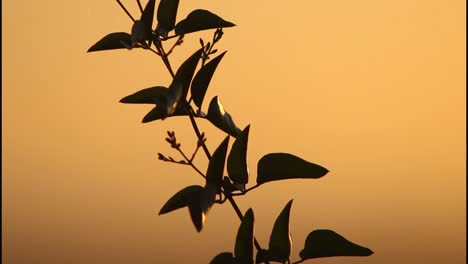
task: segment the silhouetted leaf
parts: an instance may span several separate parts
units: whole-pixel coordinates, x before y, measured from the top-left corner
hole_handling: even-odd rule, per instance
[[[235,26],[235,24],[224,20],[220,17],[206,10],[198,9],[193,11],[183,20],[178,23],[175,27],[175,31],[176,35],[180,35],[210,29],[222,28]]]
[[[175,111],[181,101],[185,99],[184,95],[183,86],[181,82],[178,82],[174,80],[169,88],[166,98],[165,110],[165,114],[168,115],[172,115]]]
[[[161,119],[163,120],[168,117],[169,117],[166,112],[167,110],[166,108],[162,108],[158,105],[145,115],[145,116],[142,121],[142,123],[146,123],[157,120]],[[182,107],[178,107],[170,116],[181,116],[188,115],[187,111]]]
[[[214,184],[208,182],[204,188],[200,191],[195,193],[194,194],[188,205],[191,218],[194,225],[197,231],[200,232],[202,229],[207,215],[209,210],[214,203],[217,191],[217,186]]]
[[[249,172],[247,162],[247,149],[250,126],[249,124],[236,139],[231,149],[230,153],[228,157],[227,168],[229,177],[233,182],[243,184],[247,184],[248,180]]]
[[[310,233],[306,239],[304,249],[300,253],[300,257],[303,259],[307,259],[327,257],[342,256],[370,256],[374,252],[367,248],[361,246],[349,241],[345,238],[335,232],[331,230],[315,230]]]
[[[253,264],[253,255],[254,223],[254,215],[252,210],[250,207],[245,214],[239,227],[238,232],[236,237],[236,241],[234,253],[236,261],[236,263],[243,264]]]
[[[91,52],[107,50],[120,49],[127,49],[132,46],[131,35],[127,33],[123,32],[114,32],[116,33],[111,33],[107,35],[97,42],[91,47],[89,48],[87,52]]]
[[[168,90],[168,88],[160,86],[154,86],[156,87],[152,87],[141,90],[135,93],[125,97],[120,100],[119,102],[123,103],[134,104],[165,104],[165,98],[167,94]]]
[[[230,135],[236,137],[242,132],[235,124],[232,119],[231,115],[225,111],[217,96],[215,96],[211,101],[209,107],[207,118],[214,125]]]
[[[147,43],[144,41],[152,39],[151,38],[151,28],[148,28],[146,24],[142,21],[140,20],[136,20],[133,25],[132,27],[131,36],[131,42],[133,47],[138,47],[138,44],[143,44]]]
[[[232,253],[230,252],[224,252],[219,254],[212,259],[209,264],[236,264]]]
[[[178,192],[167,201],[161,209],[159,213],[159,215],[165,214],[178,209],[188,206],[190,200],[191,200],[195,193],[201,192],[202,189],[203,191],[203,187],[198,185],[193,185],[185,188]]]
[[[193,76],[199,60],[201,56],[203,50],[202,48],[198,50],[187,59],[179,68],[176,73],[174,78],[173,83],[180,83],[182,90],[182,98],[184,98],[185,99],[188,93],[189,86]]]
[[[177,13],[179,2],[179,0],[161,0],[161,1],[158,8],[157,15],[158,24],[157,28],[157,32],[162,36],[166,37],[168,32],[169,32],[174,29]]]
[[[201,110],[202,103],[208,87],[214,73],[219,63],[223,57],[226,51],[210,61],[199,70],[195,76],[191,85],[191,94],[194,102]]]
[[[270,181],[300,178],[307,178],[316,179],[321,177],[328,173],[327,169],[321,166],[311,163],[293,155],[285,153],[273,153],[263,156],[258,163],[257,184],[262,184]]]
[[[142,120],[142,123],[146,123],[157,120],[166,118],[165,111],[160,108],[161,107],[156,106],[146,114]]]
[[[269,243],[269,247],[268,251],[271,258],[268,260],[275,261],[284,262],[288,260],[290,256],[292,244],[292,241],[290,233],[290,224],[289,226],[290,218],[290,211],[293,200],[290,200],[279,215],[276,220],[274,224]]]
[[[206,176],[207,183],[212,183],[216,185],[219,189],[221,187],[223,176],[226,157],[229,140],[229,136],[227,136],[214,152],[209,162],[209,163]]]
[[[151,33],[152,24],[153,24],[154,15],[155,3],[157,1],[153,0],[149,0],[146,6],[145,7],[140,19],[142,21],[143,21],[147,28],[149,28],[149,32]]]

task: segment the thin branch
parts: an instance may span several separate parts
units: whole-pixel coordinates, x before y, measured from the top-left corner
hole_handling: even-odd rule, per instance
[[[179,38],[170,49],[166,54],[168,57],[171,54],[175,47],[182,44],[183,36],[185,35],[181,35],[180,37],[179,35]]]
[[[187,102],[185,102],[185,106],[187,111],[188,111],[190,120],[193,128],[199,140],[202,138],[200,131],[198,128],[198,126],[195,120],[193,110]],[[205,143],[202,146],[203,149],[208,159],[211,159],[211,155]]]
[[[261,184],[257,184],[245,190],[243,194],[247,194],[246,193],[259,187],[260,185]]]
[[[257,184],[245,190],[244,191],[240,190],[242,192],[238,193],[231,193],[232,196],[242,196],[248,193],[248,192],[257,188],[261,185],[259,184]]]
[[[163,62],[168,70],[172,77],[173,79],[175,76],[175,75],[173,71],[169,61],[167,57],[167,55],[164,50],[163,46],[159,38],[159,36],[156,40],[155,45],[157,49],[160,54],[161,59],[162,57]]]
[[[305,259],[300,259],[302,260],[299,260],[291,264],[296,264],[301,263],[305,261]]]
[[[198,151],[198,150],[200,147],[201,146],[197,144],[197,146],[195,150],[190,159],[191,162],[194,160],[195,156]]]
[[[183,38],[183,35],[171,35],[173,36],[168,36],[160,39],[163,41],[165,41],[173,38],[180,37],[182,36]]]
[[[227,199],[228,199],[235,211],[238,216],[241,220],[243,219],[243,215],[235,201],[231,195],[227,192],[225,192],[225,195]],[[254,244],[257,250],[258,251],[260,251],[262,249],[260,245],[254,235]]]
[[[116,0],[121,7],[133,22],[135,22],[135,19],[133,17],[128,11],[125,7],[120,1],[121,0]]]
[[[178,148],[176,148],[181,154],[187,162],[188,164],[189,165],[196,171],[204,178],[206,179],[206,177],[195,165],[192,161],[188,159],[188,158],[185,154],[180,148],[179,146]]]
[[[137,0],[138,5],[141,12],[143,15],[143,8],[141,4],[140,0]]]

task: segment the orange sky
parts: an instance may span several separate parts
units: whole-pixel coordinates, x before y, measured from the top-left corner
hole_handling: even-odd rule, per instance
[[[371,248],[376,254],[366,258],[328,258],[315,263],[464,263],[466,259],[465,137],[466,79],[466,2],[459,0],[370,1],[206,1],[180,1],[178,21],[195,8],[207,9],[235,23],[237,27],[226,29],[218,50],[228,50],[215,75],[206,96],[207,100],[217,95],[240,127],[250,124],[249,160],[252,182],[255,178],[257,161],[269,152],[288,152],[328,168],[331,173],[319,180],[297,180],[269,183],[237,200],[242,210],[254,208],[256,238],[266,247],[274,220],[286,203],[294,197],[291,215],[294,261],[308,233],[315,229],[332,229],[355,242]],[[145,124],[139,123],[151,106],[119,104],[119,99],[140,89],[170,83],[170,77],[159,58],[149,52],[120,50],[86,54],[86,49],[109,32],[130,31],[131,22],[115,1],[3,1],[2,22],[2,126],[2,235],[4,263],[207,263],[220,251],[232,251],[239,221],[229,205],[213,207],[201,234],[196,232],[185,209],[161,217],[156,214],[171,195],[187,186],[204,182],[191,169],[157,161],[157,151],[176,156],[164,140],[166,130],[174,130],[188,153],[194,147],[195,141],[188,119],[176,118]],[[187,35],[184,44],[176,49],[171,62],[175,67],[194,51],[200,36],[210,37],[211,33]],[[225,136],[208,122],[200,121],[200,128],[207,133],[209,147],[213,150]],[[123,1],[135,16],[138,10],[135,1]],[[206,170],[206,160],[201,156],[195,161]]]

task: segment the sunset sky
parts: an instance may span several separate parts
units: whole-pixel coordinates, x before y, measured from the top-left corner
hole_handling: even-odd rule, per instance
[[[466,263],[466,245],[466,2],[461,0],[409,0],[379,1],[372,0],[282,1],[181,0],[177,20],[183,19],[193,9],[206,9],[238,25],[227,29],[216,49],[227,52],[211,82],[205,100],[217,96],[240,128],[251,124],[249,143],[250,187],[255,182],[257,161],[270,152],[288,152],[325,167],[331,172],[321,179],[272,182],[236,199],[242,211],[252,208],[255,214],[255,235],[266,248],[274,221],[287,202],[294,198],[291,212],[292,260],[296,260],[309,232],[316,229],[332,229],[354,242],[370,248],[375,252],[372,256],[320,259],[304,263],[346,263],[405,264]],[[87,49],[109,32],[131,32],[132,22],[114,0],[98,1],[8,1],[2,1],[2,258],[5,264],[28,263],[46,264],[111,263],[115,264],[208,263],[218,252],[233,251],[239,220],[229,204],[213,206],[202,233],[197,233],[185,208],[159,217],[158,211],[172,195],[188,185],[203,184],[203,179],[188,167],[163,162],[157,159],[157,152],[179,157],[164,140],[167,130],[175,131],[183,149],[190,154],[197,143],[188,118],[178,117],[142,124],[141,119],[153,107],[146,105],[126,105],[118,102],[122,97],[152,86],[169,86],[171,78],[159,57],[145,50],[120,50],[86,53]],[[182,46],[176,48],[170,59],[175,69],[198,48],[200,36],[209,41],[213,31],[187,35]],[[226,135],[208,122],[200,119],[199,126],[206,133],[208,146],[212,152]],[[136,0],[121,0],[135,17],[139,17]],[[207,159],[200,154],[194,161],[204,171],[207,166]]]

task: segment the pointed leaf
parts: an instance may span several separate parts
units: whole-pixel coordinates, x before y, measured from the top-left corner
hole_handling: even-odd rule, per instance
[[[202,230],[204,223],[206,219],[206,216],[211,207],[214,203],[217,191],[217,186],[208,182],[205,187],[200,191],[194,194],[188,205],[191,218],[194,225],[197,231],[199,232]]]
[[[153,0],[149,0],[147,4],[144,9],[140,19],[145,24],[147,28],[149,28],[151,34],[152,23],[153,24],[154,15],[155,3],[157,1]]]
[[[183,87],[182,83],[180,82],[173,81],[171,84],[167,93],[166,100],[164,106],[165,107],[164,111],[167,116],[172,115],[179,106],[179,105],[182,106],[181,101],[185,100],[184,94]]]
[[[316,179],[321,177],[328,173],[327,169],[321,166],[311,163],[293,155],[285,153],[273,153],[263,156],[258,163],[257,184],[262,184],[270,181],[300,178],[309,178]]]
[[[236,237],[236,241],[234,253],[236,261],[236,263],[243,264],[253,264],[253,250],[254,228],[254,215],[252,210],[250,207],[245,214],[239,227],[238,232]]]
[[[247,149],[250,126],[249,124],[236,139],[232,146],[230,153],[228,157],[227,168],[229,177],[233,182],[243,184],[247,184],[248,180],[249,172],[247,162]]]
[[[180,35],[210,29],[222,28],[235,26],[235,24],[224,20],[220,17],[206,10],[198,9],[193,11],[183,20],[178,23],[175,27],[175,31],[176,35]]]
[[[146,123],[157,120],[166,118],[168,116],[164,113],[166,112],[163,110],[158,106],[156,106],[146,114],[142,120],[142,123]]]
[[[164,101],[168,91],[168,88],[160,86],[154,86],[156,87],[152,87],[144,89],[143,89],[135,93],[125,97],[120,100],[119,102],[123,103],[134,104],[159,104],[157,105],[163,104]]]
[[[229,140],[229,136],[227,136],[214,152],[209,162],[209,163],[206,176],[207,183],[211,183],[215,185],[219,188],[221,187],[223,176],[226,157]]]
[[[195,104],[200,108],[201,108],[203,101],[205,95],[210,82],[215,71],[219,63],[224,56],[225,51],[210,61],[199,70],[195,76],[192,83],[191,88],[191,94]]]
[[[293,200],[290,200],[279,215],[276,220],[274,224],[269,243],[269,255],[271,256],[270,260],[274,261],[285,262],[289,259],[291,251],[292,243],[290,232],[290,211]]]
[[[146,114],[142,121],[142,123],[146,123],[160,119],[163,120],[168,117],[169,117],[169,115],[167,115],[166,108],[162,108],[158,105],[159,106],[154,107],[151,111]],[[188,115],[188,114],[184,108],[180,107],[178,107],[170,116],[183,116]]]
[[[349,241],[342,236],[331,230],[315,230],[310,233],[306,239],[304,249],[300,253],[300,257],[303,259],[307,259],[327,257],[342,256],[369,256],[373,254],[373,251],[367,248],[361,246]]]
[[[232,253],[230,252],[223,252],[219,254],[212,259],[209,264],[235,264],[235,260]]]
[[[166,37],[168,32],[169,32],[174,29],[177,13],[179,2],[179,0],[161,0],[161,1],[158,8],[157,15],[158,24],[157,31],[161,36]]]
[[[177,83],[180,84],[182,94],[182,98],[186,98],[190,84],[192,80],[193,76],[199,60],[201,56],[203,50],[202,48],[198,50],[193,54],[185,61],[182,64],[177,71],[174,78],[173,83],[171,86]]]
[[[204,189],[202,188],[204,187],[197,185],[193,185],[185,188],[178,192],[167,201],[161,209],[159,213],[159,215],[165,214],[178,209],[188,206],[190,200],[191,200],[195,193],[197,193]]]
[[[210,122],[220,129],[232,136],[236,137],[242,132],[235,124],[232,119],[231,115],[225,111],[217,96],[215,96],[211,101],[209,107],[207,118]]]
[[[91,52],[107,50],[120,49],[128,49],[128,47],[131,47],[132,43],[130,34],[123,32],[114,32],[116,33],[111,33],[107,35],[97,42],[91,47],[89,48],[87,52]]]

